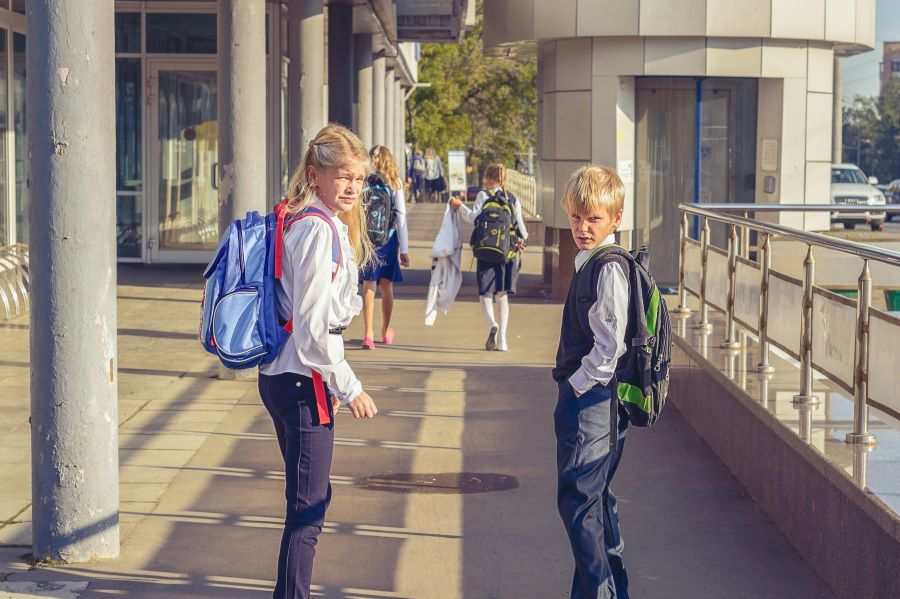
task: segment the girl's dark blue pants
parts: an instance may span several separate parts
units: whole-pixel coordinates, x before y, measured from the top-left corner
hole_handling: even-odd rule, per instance
[[[285,466],[285,486],[286,508],[285,525],[279,553],[276,588],[273,595],[275,599],[307,599],[310,595],[313,562],[317,543],[331,497],[331,487],[329,479],[333,449],[333,424],[319,425],[314,386],[311,378],[293,372],[270,376],[259,374],[259,390],[262,400],[272,419]]]
[[[609,488],[622,454],[627,426],[626,416],[618,412],[618,402],[612,402],[611,388],[599,385],[577,398],[568,381],[561,381],[559,385],[558,401],[554,416],[557,445],[558,491],[558,509],[569,538],[575,560],[575,570],[571,591],[571,599],[628,599],[627,576],[621,557],[624,544],[621,537],[615,497]]]

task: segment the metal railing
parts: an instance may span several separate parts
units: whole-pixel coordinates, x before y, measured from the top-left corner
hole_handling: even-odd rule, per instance
[[[9,246],[0,246],[0,301],[4,310],[3,319],[8,320],[25,312],[30,308],[29,291],[30,287],[28,267],[29,255],[28,246],[20,244]]]
[[[846,435],[846,443],[872,445],[876,439],[868,430],[868,409],[871,405],[895,417],[900,417],[900,400],[896,391],[900,378],[891,358],[900,352],[900,317],[872,307],[872,278],[869,266],[871,261],[900,267],[900,252],[750,218],[751,214],[769,212],[900,213],[900,206],[861,206],[746,204],[679,204],[682,215],[680,238],[679,305],[673,312],[687,314],[687,293],[697,297],[700,303],[698,328],[710,331],[709,306],[722,310],[725,316],[725,348],[737,348],[736,322],[758,335],[760,348],[759,373],[774,372],[769,360],[770,345],[774,345],[800,362],[800,392],[793,398],[796,404],[815,404],[819,400],[813,393],[813,370],[818,370],[854,396],[854,430]],[[814,247],[859,257],[863,262],[858,280],[856,301],[816,286]],[[795,241],[806,245],[802,280],[772,270],[772,239]],[[710,221],[728,226],[727,251],[713,246],[710,239]],[[689,214],[700,219],[700,241],[693,239],[689,233]],[[757,260],[750,259],[750,232],[755,232],[763,239],[757,246]],[[844,351],[844,343],[853,338],[852,355]],[[778,326],[771,328],[773,318]],[[798,305],[800,320],[796,320]]]
[[[519,201],[522,207],[524,216],[534,218],[540,218],[537,206],[537,200],[536,179],[534,176],[525,174],[511,169],[507,169],[507,189],[512,192]]]

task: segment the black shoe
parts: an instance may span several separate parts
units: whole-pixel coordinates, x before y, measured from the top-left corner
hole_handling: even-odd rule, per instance
[[[496,340],[499,329],[500,328],[496,325],[491,326],[489,334],[487,339],[485,345],[486,350],[491,351],[496,350],[497,346],[497,342]]]

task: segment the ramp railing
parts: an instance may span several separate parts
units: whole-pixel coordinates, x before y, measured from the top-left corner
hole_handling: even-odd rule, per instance
[[[686,301],[689,293],[700,300],[698,329],[710,330],[709,310],[711,306],[725,315],[725,348],[738,348],[737,323],[758,336],[760,348],[759,373],[774,372],[768,356],[772,344],[800,362],[800,392],[793,398],[796,404],[813,404],[819,402],[813,391],[813,370],[817,370],[854,397],[854,427],[844,440],[852,444],[875,444],[875,438],[868,430],[868,409],[870,405],[896,418],[900,418],[900,372],[894,361],[900,353],[900,312],[876,309],[872,304],[873,281],[869,262],[900,268],[900,251],[781,225],[756,218],[761,213],[793,212],[872,213],[872,206],[740,204],[679,204],[682,215],[680,239],[679,305],[674,311],[682,314],[691,313]],[[862,260],[854,299],[816,285],[814,248],[854,256]],[[806,245],[801,279],[772,269],[774,240],[789,240]],[[725,249],[711,243],[710,223],[723,223],[727,229]],[[691,238],[689,216],[698,219],[699,239]],[[900,206],[877,207],[878,212],[900,213]],[[751,235],[756,235],[755,251],[751,251]]]
[[[534,218],[540,218],[537,203],[536,178],[534,176],[525,174],[511,169],[507,169],[507,187],[519,201],[522,207],[524,216]]]
[[[20,244],[9,246],[0,246],[0,302],[3,308],[3,319],[7,320],[24,313],[28,310],[30,305],[29,296],[29,278],[28,263],[29,257],[28,246]]]

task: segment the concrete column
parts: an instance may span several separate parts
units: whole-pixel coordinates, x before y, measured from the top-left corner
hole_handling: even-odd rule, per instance
[[[387,71],[385,79],[385,90],[384,121],[385,135],[384,143],[394,154],[395,148],[395,130],[394,126],[396,113],[394,75],[393,68]]]
[[[386,89],[386,58],[382,55],[374,57],[373,64],[373,145],[386,145],[385,132],[385,111]]]
[[[394,127],[394,146],[393,151],[399,165],[401,162],[403,147],[402,126],[403,104],[403,91],[400,79],[397,77],[394,81],[394,104],[395,108]]]
[[[234,219],[243,218],[248,211],[255,210],[262,212],[266,210],[266,107],[265,0],[219,0],[218,31],[219,74],[218,78],[219,106],[218,138],[218,178],[219,229],[222,233]]]
[[[310,141],[325,124],[325,106],[323,102],[324,76],[324,25],[323,0],[292,0],[289,9],[289,56],[290,60],[288,75],[289,97],[289,153],[291,170],[298,165]]]
[[[372,34],[356,34],[354,38],[354,70],[356,75],[355,98],[355,110],[354,129],[367,148],[371,148],[373,144],[373,110],[372,101],[373,71]]]
[[[835,55],[834,60],[833,99],[833,122],[832,145],[832,164],[838,164],[843,162],[842,155],[842,148],[843,144],[842,133],[842,105],[843,83],[843,57]]]
[[[354,55],[353,44],[353,6],[349,4],[330,3],[328,13],[328,86],[329,108],[328,119],[353,129],[353,100],[354,78],[353,59]]]
[[[408,166],[406,160],[406,101],[405,103],[406,88],[400,87],[400,108],[398,114],[399,125],[400,154],[398,160],[398,165],[401,170],[401,175],[405,178]]]
[[[119,514],[117,380],[117,344],[115,206],[114,1],[62,2],[55,0],[33,0],[27,4],[27,129],[31,168],[29,197],[35,217],[30,222],[31,333],[30,337],[32,484],[32,551],[35,558],[79,562],[119,555]]]

